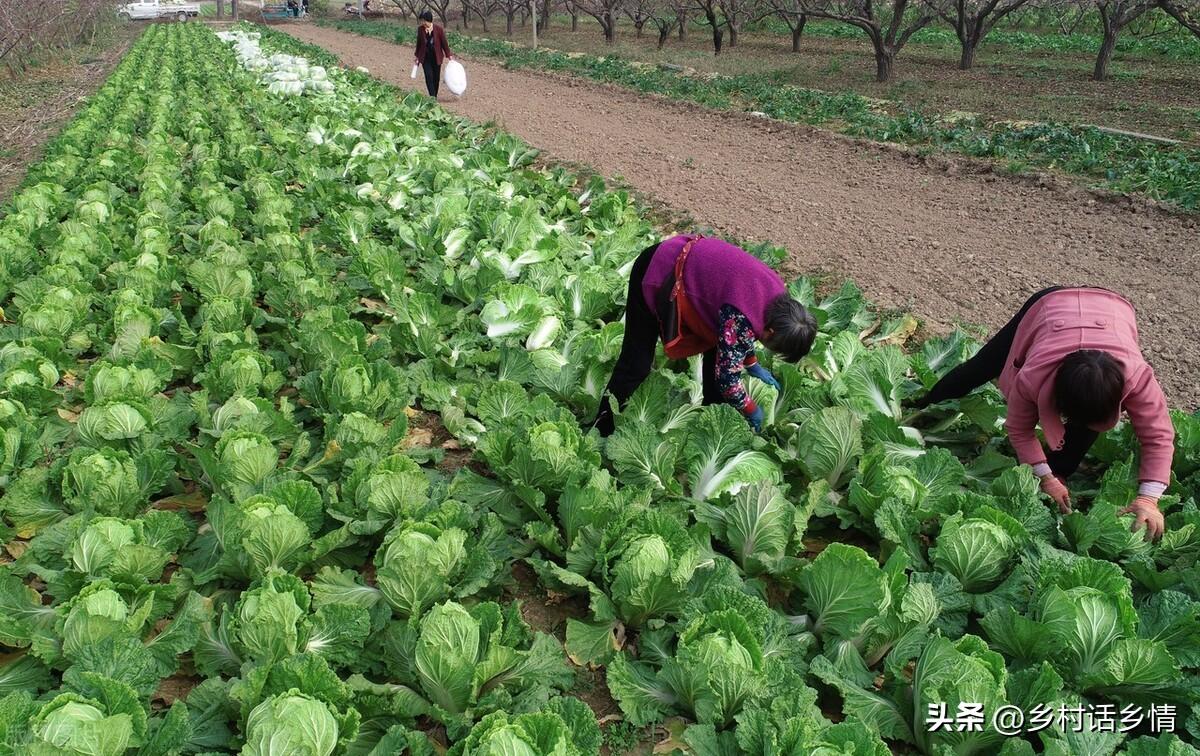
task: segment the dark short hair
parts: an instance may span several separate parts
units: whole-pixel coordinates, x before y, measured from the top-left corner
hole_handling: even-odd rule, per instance
[[[769,336],[764,336],[763,343],[770,350],[784,357],[787,361],[798,362],[811,351],[818,329],[816,321],[803,305],[785,294],[781,294],[771,301],[767,308],[764,325],[766,330],[772,331]]]
[[[1124,376],[1122,368],[1116,359],[1106,352],[1097,350],[1078,350],[1066,356],[1061,363],[1055,379],[1054,396],[1058,410],[1068,421],[1090,425],[1105,421],[1118,411],[1124,391]]]
[[[433,16],[432,11],[426,10],[421,12],[419,18],[421,21],[433,23]]]

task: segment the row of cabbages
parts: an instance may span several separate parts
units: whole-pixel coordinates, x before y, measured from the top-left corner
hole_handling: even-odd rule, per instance
[[[231,32],[218,32],[218,38],[234,45],[235,54],[242,66],[249,70],[262,72],[263,79],[271,93],[294,95],[302,94],[307,90],[325,93],[335,90],[324,67],[311,65],[304,57],[282,54],[266,55],[259,45],[260,33],[249,33],[238,30]]]

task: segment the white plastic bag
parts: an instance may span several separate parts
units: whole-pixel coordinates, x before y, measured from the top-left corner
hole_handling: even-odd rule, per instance
[[[412,67],[411,74],[411,78],[415,80],[417,78],[419,65],[415,65]]]
[[[467,81],[464,67],[456,60],[449,60],[443,67],[443,79],[447,87],[454,95],[458,96],[463,94],[467,87]]]

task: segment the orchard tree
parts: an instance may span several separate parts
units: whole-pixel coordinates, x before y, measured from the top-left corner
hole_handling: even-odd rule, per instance
[[[678,30],[678,38],[681,42],[687,38],[687,29],[691,13],[695,7],[692,0],[665,0],[674,14]]]
[[[1159,0],[1094,0],[1100,15],[1103,35],[1101,45],[1097,55],[1093,75],[1094,81],[1104,81],[1107,77],[1108,67],[1121,32],[1130,24],[1158,5]]]
[[[729,48],[736,47],[740,31],[744,24],[754,22],[762,17],[765,4],[757,0],[717,0],[716,4],[729,35]]]
[[[570,16],[571,20],[571,31],[574,32],[578,31],[578,22],[580,13],[578,1],[576,0],[563,0],[563,6]]]
[[[801,38],[807,22],[807,16],[804,12],[800,0],[768,0],[772,10],[788,27],[791,33],[792,45],[792,52],[800,52]]]
[[[392,0],[392,4],[396,6],[406,18],[410,15],[415,18],[426,8],[432,11],[444,27],[447,23],[451,0]]]
[[[615,25],[621,10],[622,0],[573,0],[575,5],[579,10],[595,19],[600,24],[606,44],[612,44],[615,40]]]
[[[485,33],[489,33],[489,21],[493,14],[500,10],[500,5],[498,0],[463,0],[463,9],[464,27],[467,27],[467,19],[472,12],[479,18],[482,25],[482,29]]]
[[[636,39],[642,38],[645,24],[651,20],[652,12],[652,6],[657,0],[625,0],[622,7],[624,14],[630,19],[634,26]]]
[[[620,13],[620,6],[623,0],[572,0],[576,8],[596,20],[596,23],[600,24],[600,31],[604,32],[604,40],[606,44],[611,44],[617,40],[617,18]],[[572,17],[570,29],[575,30],[575,21]]]
[[[720,55],[722,49],[724,37],[723,22],[720,16],[719,0],[694,0],[696,9],[703,15],[706,24],[710,27],[713,41],[714,55]]]
[[[1163,10],[1196,36],[1200,38],[1200,3],[1195,0],[1160,0],[1160,5]]]
[[[926,0],[940,17],[952,26],[960,43],[961,51],[959,69],[970,70],[973,66],[976,51],[981,41],[1002,21],[1011,14],[1027,4],[1030,0]]]
[[[678,4],[676,0],[634,0],[645,3],[646,20],[652,25],[657,33],[657,49],[662,50],[671,32],[679,22],[678,13]]]
[[[910,0],[888,0],[877,5],[876,0],[800,0],[804,12],[810,16],[838,21],[861,29],[868,37],[872,45],[876,63],[876,81],[888,82],[893,78],[895,57],[916,32],[925,27],[936,18],[936,14],[927,4]]]
[[[526,6],[526,0],[497,0],[497,8],[504,14],[506,27],[505,32],[507,36],[512,36],[514,29],[514,22],[516,15]]]

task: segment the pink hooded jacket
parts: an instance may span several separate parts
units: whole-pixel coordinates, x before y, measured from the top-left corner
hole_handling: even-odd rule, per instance
[[[1054,402],[1053,389],[1058,368],[1066,356],[1080,349],[1102,350],[1110,354],[1123,366],[1125,381],[1121,405],[1109,419],[1091,429],[1102,432],[1115,426],[1123,409],[1127,413],[1141,446],[1140,480],[1169,484],[1173,454],[1174,432],[1165,398],[1151,368],[1141,355],[1133,306],[1119,295],[1102,289],[1065,289],[1048,294],[1034,304],[1021,320],[998,384],[1008,403],[1006,428],[1020,463],[1033,465],[1045,462],[1046,456],[1034,430],[1039,423],[1050,448],[1060,448],[1064,438],[1064,424]]]

